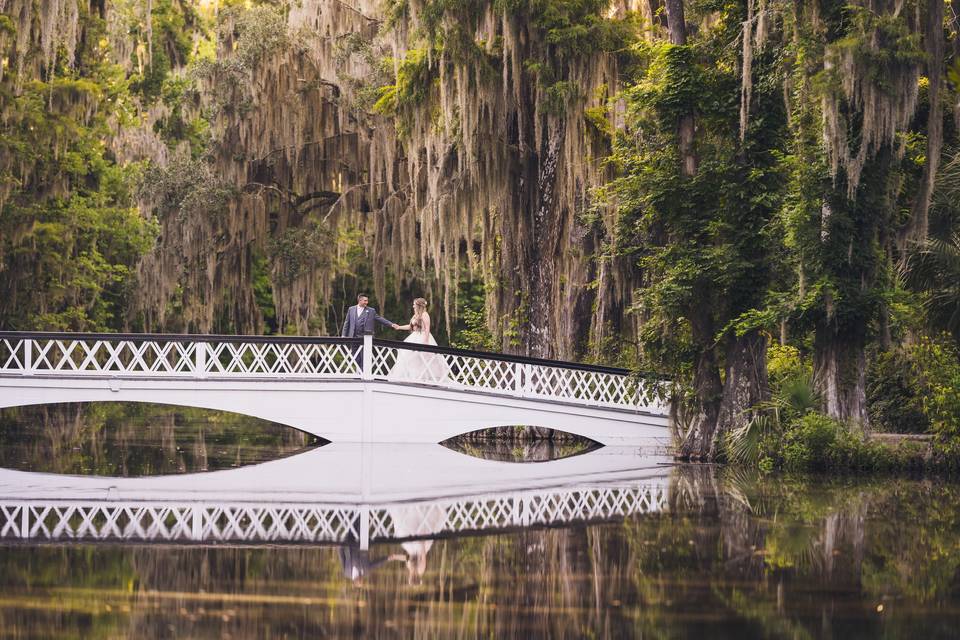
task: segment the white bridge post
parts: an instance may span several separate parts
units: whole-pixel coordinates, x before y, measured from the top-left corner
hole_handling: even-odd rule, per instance
[[[25,339],[23,342],[25,355],[24,353],[23,369],[22,374],[25,375],[33,375],[34,371],[32,354],[33,350],[33,339]]]
[[[361,364],[361,380],[372,380],[373,378],[372,366],[373,354],[373,334],[364,334],[363,338]]]
[[[360,507],[359,530],[359,545],[361,550],[368,550],[370,541],[370,508],[365,505]]]
[[[195,371],[194,373],[196,378],[206,378],[207,348],[207,343],[202,341],[195,343]]]

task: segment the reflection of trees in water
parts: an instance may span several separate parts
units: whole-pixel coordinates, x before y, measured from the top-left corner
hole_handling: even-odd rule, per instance
[[[45,617],[48,628],[58,628],[50,620],[61,619],[68,623],[46,636],[54,638],[77,626],[79,617],[59,610],[63,603],[111,620],[110,633],[88,633],[85,637],[117,636],[138,637],[278,637],[287,632],[293,637],[446,636],[458,633],[471,637],[525,637],[536,635],[580,639],[596,628],[600,637],[620,637],[625,620],[609,610],[611,601],[629,602],[629,594],[622,590],[627,548],[617,542],[618,528],[581,527],[521,532],[511,535],[434,541],[422,580],[412,583],[405,562],[382,563],[356,583],[344,578],[337,548],[281,548],[265,549],[162,547],[63,547],[59,561],[50,555],[52,548],[22,550],[36,561],[40,557],[49,564],[41,577],[27,569],[31,562],[20,560],[24,570],[17,581],[14,573],[3,572],[3,590],[8,593],[25,587],[42,600],[46,595],[48,608],[11,610],[9,603],[0,608],[4,621],[20,629]],[[401,545],[385,545],[370,551],[375,559],[401,553]],[[69,587],[55,595],[45,591],[43,585],[63,585]]]
[[[0,587],[7,603],[17,593],[33,597],[31,608],[0,605],[2,628],[76,629],[83,615],[98,610],[93,631],[84,636],[255,637],[277,636],[522,637],[726,636],[743,637],[918,636],[951,635],[955,622],[960,501],[955,486],[931,482],[891,481],[866,483],[842,480],[758,478],[698,467],[678,469],[672,479],[669,512],[639,516],[620,522],[436,540],[427,548],[424,572],[414,580],[404,558],[408,551],[400,544],[374,545],[361,578],[346,578],[339,548],[97,547],[25,547],[0,550]]]
[[[382,628],[389,620],[414,637],[442,637],[458,634],[501,638],[543,636],[559,638],[618,637],[625,631],[623,618],[610,611],[611,602],[628,602],[628,595],[621,590],[626,547],[618,543],[616,529],[596,526],[579,526],[567,528],[519,532],[513,535],[436,541],[428,558],[429,564],[421,582],[411,584],[404,570],[393,570],[389,565],[369,577],[369,604],[358,611],[357,627],[367,632]]]
[[[722,612],[713,635],[722,633],[804,638],[849,634],[853,637],[872,637],[883,633],[916,632],[918,624],[937,630],[946,618],[956,624],[954,585],[960,575],[960,545],[956,486],[906,481],[865,482],[848,479],[751,477],[726,469],[717,474],[711,467],[681,467],[671,481],[671,512],[631,521],[628,527],[632,546],[646,551],[634,556],[633,574],[638,586],[642,627],[655,632],[678,628],[677,619],[696,614],[696,609]],[[944,611],[934,620],[929,615],[940,608]],[[686,603],[698,603],[693,611]]]
[[[269,460],[288,455],[317,442],[316,438],[286,426],[238,414],[201,409],[141,403],[65,403],[59,404],[0,409],[0,467],[60,473],[130,476],[191,472],[227,468]]]
[[[452,450],[482,459],[514,462],[540,462],[565,458],[589,452],[601,447],[598,443],[583,437],[573,437],[554,440],[505,440],[494,438],[467,438],[460,435],[441,444]]]

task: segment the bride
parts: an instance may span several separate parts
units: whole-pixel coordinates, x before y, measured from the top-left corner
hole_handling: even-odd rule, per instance
[[[441,383],[449,380],[449,369],[443,355],[434,353],[406,349],[400,348],[398,353],[396,362],[386,378],[393,380],[401,380],[432,383]],[[427,301],[423,298],[416,298],[413,302],[413,315],[409,324],[398,326],[397,329],[411,331],[410,335],[403,341],[407,343],[437,346],[437,343],[430,331],[431,321],[427,308]]]

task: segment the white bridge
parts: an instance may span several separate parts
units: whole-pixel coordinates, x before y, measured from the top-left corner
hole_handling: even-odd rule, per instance
[[[603,444],[668,445],[667,408],[641,379],[622,369],[377,340],[371,337],[345,338],[0,332],[0,408],[66,402],[117,401],[150,402],[231,411],[282,423],[334,442],[441,442],[453,436],[488,427],[519,425],[541,426],[584,436]]]
[[[639,456],[634,448],[611,447],[566,459],[542,463],[512,463],[475,459],[437,445],[333,444],[288,458],[236,470],[147,478],[80,477],[0,469],[0,543],[109,542],[209,544],[348,544],[367,548],[371,542],[429,539],[464,533],[598,521],[666,510],[670,469],[666,457]]]

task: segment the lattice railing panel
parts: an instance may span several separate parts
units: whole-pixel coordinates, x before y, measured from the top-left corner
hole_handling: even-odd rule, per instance
[[[72,539],[83,540],[189,541],[275,542],[341,542],[358,539],[358,509],[351,507],[217,505],[213,506],[133,504],[91,503],[40,505],[28,503],[0,503],[0,539],[9,538],[52,540]]]
[[[116,374],[182,374],[192,371],[195,345],[191,343],[162,343],[126,341],[34,340],[32,344],[32,368],[35,373],[58,372]]]
[[[373,377],[396,381],[432,384],[443,386],[464,387],[507,392],[518,390],[518,368],[514,363],[492,359],[374,345],[372,364]]]
[[[2,339],[0,342],[0,371],[20,371],[24,369],[26,345],[25,341],[21,340]]]
[[[355,346],[336,343],[273,343],[220,341],[156,340],[110,340],[42,338],[0,340],[0,371],[28,373],[32,375],[56,374],[85,375],[125,375],[158,377],[266,377],[273,378],[296,377],[322,378],[329,377],[360,377],[358,359],[354,355]]]
[[[635,406],[640,401],[636,383],[627,376],[590,371],[544,366],[526,366],[525,371],[525,391],[528,396],[569,400],[577,400],[606,405]]]
[[[635,408],[642,403],[636,382],[627,375],[493,359],[375,345],[372,361],[372,376],[392,381],[428,384],[456,388],[498,392],[523,397],[550,399],[597,405]]]
[[[334,377],[359,376],[359,365],[352,346],[343,344],[249,343],[220,342],[209,344],[206,371],[213,375],[255,376],[262,375],[290,377],[304,376],[313,377]]]
[[[605,488],[564,490],[496,495],[465,500],[399,505],[371,513],[370,539],[430,537],[437,534],[551,524],[608,519],[630,515],[662,511],[666,508],[666,496],[661,486],[640,486],[627,488]]]
[[[362,539],[361,526],[365,526],[370,540],[421,538],[462,532],[609,519],[664,510],[666,506],[665,490],[658,485],[626,488],[594,488],[501,494],[464,499],[376,506],[346,505],[219,504],[213,505],[140,503],[62,502],[43,504],[26,501],[0,502],[0,539],[61,540],[117,540],[167,542],[226,542],[259,543],[282,542],[355,542]]]

